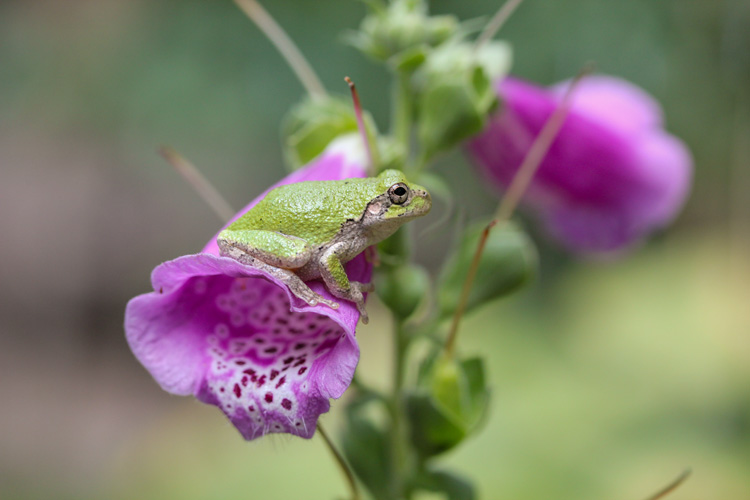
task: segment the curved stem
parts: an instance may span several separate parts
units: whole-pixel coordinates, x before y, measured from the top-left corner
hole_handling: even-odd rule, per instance
[[[454,351],[454,347],[460,324],[484,249],[491,230],[497,225],[508,221],[530,184],[534,176],[564,123],[569,111],[574,91],[583,77],[592,71],[591,65],[586,65],[570,84],[560,103],[546,122],[539,134],[534,141],[514,177],[493,218],[483,231],[464,283],[460,300],[453,317],[449,332],[444,347],[446,355],[451,356]]]
[[[256,0],[234,0],[243,12],[256,24],[282,55],[307,91],[313,99],[320,99],[326,97],[327,93],[319,78],[293,41],[281,27]]]
[[[352,500],[360,500],[360,496],[357,484],[353,474],[347,463],[334,445],[332,441],[319,422],[317,423],[317,429],[329,449],[338,465],[344,474],[350,490]]]

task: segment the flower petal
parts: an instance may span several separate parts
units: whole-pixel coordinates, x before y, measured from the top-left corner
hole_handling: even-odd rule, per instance
[[[319,415],[329,410],[329,398],[339,398],[351,382],[359,357],[355,333],[359,315],[354,303],[335,299],[320,280],[307,283],[314,291],[341,304],[336,311],[324,305],[310,306],[292,294],[282,282],[260,270],[219,255],[214,238],[202,253],[180,257],[157,266],[152,273],[153,292],[136,297],[129,302],[125,316],[126,339],[135,355],[165,391],[180,395],[194,394],[200,401],[218,406],[246,439],[254,439],[268,433],[285,432],[309,438],[313,435]],[[307,167],[290,175],[277,185],[306,180],[321,180],[364,176],[365,172],[347,150],[332,147]],[[361,254],[346,265],[347,273],[352,280],[370,282],[371,266]],[[262,195],[239,214],[261,199]]]
[[[539,168],[524,199],[524,205],[533,209],[543,221],[551,236],[573,251],[586,253],[616,250],[631,245],[653,230],[670,222],[682,205],[688,192],[692,167],[690,155],[683,143],[661,129],[661,111],[656,101],[632,84],[610,77],[588,77],[576,92],[574,102],[565,122]],[[519,80],[509,78],[497,85],[504,104],[502,112],[493,117],[488,127],[468,144],[468,149],[490,181],[505,189],[511,182],[536,137],[559,103],[561,86],[547,90]]]

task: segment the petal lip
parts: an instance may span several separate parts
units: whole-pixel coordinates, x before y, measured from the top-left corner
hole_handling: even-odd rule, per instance
[[[285,432],[308,438],[314,435],[317,419],[330,408],[329,398],[339,398],[350,384],[359,359],[359,349],[355,336],[359,314],[354,303],[334,298],[320,280],[307,282],[313,291],[340,304],[336,311],[324,305],[311,306],[294,296],[282,282],[260,270],[220,255],[214,237],[201,253],[182,256],[159,265],[152,271],[151,280],[154,291],[130,299],[125,312],[125,336],[135,356],[164,390],[177,395],[191,395],[222,410],[245,439],[254,439],[271,432]],[[280,181],[276,186],[306,180],[330,180],[366,176],[353,139],[345,137],[335,141],[311,164]],[[353,281],[370,282],[372,267],[361,254],[345,265],[347,273]],[[238,217],[261,199],[262,194],[234,217]]]
[[[551,237],[569,250],[581,254],[622,251],[635,245],[649,233],[664,226],[674,219],[688,196],[693,165],[690,153],[684,143],[664,130],[662,112],[658,102],[637,86],[615,77],[591,76],[582,81],[565,122],[539,168],[522,204],[536,214]],[[546,89],[513,77],[495,83],[504,105],[485,129],[467,144],[467,150],[489,182],[502,190],[507,188],[536,136],[559,103],[565,83]]]

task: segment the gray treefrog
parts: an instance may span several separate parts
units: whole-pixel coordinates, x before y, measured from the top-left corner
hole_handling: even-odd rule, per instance
[[[292,293],[310,305],[321,303],[335,309],[340,305],[317,294],[306,285],[305,281],[322,278],[330,292],[335,296],[355,303],[365,324],[368,319],[364,305],[363,292],[372,291],[372,285],[349,280],[343,265],[368,247],[389,237],[404,223],[428,213],[431,207],[431,197],[423,187],[409,182],[402,173],[396,170],[386,170],[376,177],[328,181],[309,181],[281,186],[272,190],[257,204],[219,233],[217,240],[222,255],[262,270],[276,277],[288,286]]]

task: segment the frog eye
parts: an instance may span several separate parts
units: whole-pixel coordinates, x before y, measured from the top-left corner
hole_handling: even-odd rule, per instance
[[[388,193],[390,199],[393,204],[400,205],[404,203],[407,200],[409,191],[407,186],[403,183],[398,183],[393,185],[389,188]]]

